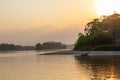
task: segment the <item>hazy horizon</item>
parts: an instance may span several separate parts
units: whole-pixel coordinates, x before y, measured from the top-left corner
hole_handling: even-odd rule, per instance
[[[54,41],[62,42],[68,44],[74,44],[78,37],[78,33],[83,31],[84,28],[86,23],[87,22],[97,17],[98,17],[98,15],[95,10],[95,1],[97,0],[89,0],[91,1],[85,0],[43,0],[45,1],[41,0],[0,0],[0,22],[1,20],[0,27],[1,25],[0,34],[0,43],[11,43],[23,45],[33,45],[39,42]]]

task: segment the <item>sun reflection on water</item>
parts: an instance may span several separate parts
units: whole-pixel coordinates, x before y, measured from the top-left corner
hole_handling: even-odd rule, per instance
[[[91,74],[92,72],[92,77],[89,79],[94,80],[119,80],[120,78],[120,62],[119,64],[120,60],[120,56],[93,56],[83,57],[77,56],[74,58],[78,61],[79,65],[80,65],[85,68],[87,69],[85,70],[88,70]]]

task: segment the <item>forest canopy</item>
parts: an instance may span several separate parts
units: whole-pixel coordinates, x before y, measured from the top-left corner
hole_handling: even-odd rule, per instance
[[[79,37],[75,45],[74,50],[91,50],[98,46],[103,45],[109,45],[107,44],[115,45],[119,43],[120,43],[120,14],[116,13],[113,14],[108,16],[101,16],[100,18],[96,18],[86,24],[84,31],[84,34],[80,33],[79,32]]]

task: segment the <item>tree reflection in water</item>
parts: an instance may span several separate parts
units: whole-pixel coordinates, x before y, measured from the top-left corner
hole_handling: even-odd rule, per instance
[[[86,56],[82,57],[78,56],[75,56],[75,58],[79,63],[79,64],[88,70],[90,70],[91,73],[93,77],[92,76],[91,80],[120,80],[120,56],[116,56],[110,55],[112,56]]]

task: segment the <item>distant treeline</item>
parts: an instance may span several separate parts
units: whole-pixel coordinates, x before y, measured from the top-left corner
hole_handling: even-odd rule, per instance
[[[39,43],[36,44],[35,49],[38,50],[51,49],[66,49],[68,47],[66,45],[61,43],[62,42],[44,42],[43,44]]]
[[[43,44],[39,43],[38,43],[34,46],[26,46],[11,44],[5,43],[1,43],[0,46],[0,51],[15,51],[28,50],[42,50],[46,49],[44,50],[49,49],[66,49],[67,48],[65,44],[63,44],[60,42],[44,42]]]
[[[4,43],[0,44],[0,51],[10,51],[13,50],[11,51],[16,50],[34,50],[36,48],[33,46],[24,46],[12,44],[11,44]]]

